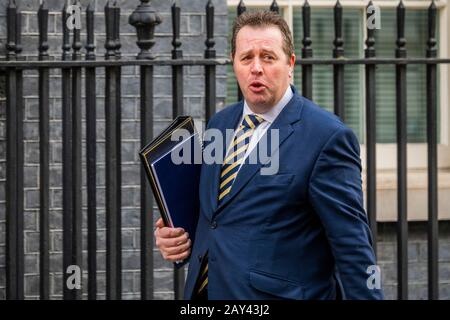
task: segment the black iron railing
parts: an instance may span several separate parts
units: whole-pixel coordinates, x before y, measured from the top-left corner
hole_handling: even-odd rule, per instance
[[[14,1],[10,0],[7,9],[7,50],[6,61],[0,61],[0,72],[6,76],[7,115],[6,238],[6,290],[8,299],[24,299],[24,241],[23,199],[24,193],[23,90],[23,70],[36,68],[39,72],[40,209],[39,221],[40,243],[40,299],[49,299],[49,69],[60,69],[62,74],[63,146],[63,271],[71,265],[82,266],[82,192],[82,146],[81,141],[82,75],[83,69],[85,76],[87,194],[88,238],[88,299],[95,299],[97,294],[96,263],[97,246],[96,195],[96,74],[98,68],[105,68],[106,164],[106,227],[107,231],[106,288],[108,299],[121,299],[121,137],[120,132],[121,68],[125,66],[140,66],[141,142],[152,140],[153,124],[153,67],[163,65],[172,67],[173,101],[173,118],[183,113],[183,69],[187,66],[203,66],[205,77],[205,121],[215,113],[216,99],[216,66],[230,63],[229,59],[217,59],[214,47],[214,6],[210,0],[206,4],[206,35],[204,59],[184,59],[180,39],[180,9],[175,3],[172,7],[173,44],[172,59],[156,59],[151,50],[155,43],[154,29],[162,21],[148,0],[143,0],[130,17],[128,22],[136,28],[139,51],[135,60],[121,58],[119,25],[120,8],[109,1],[105,7],[106,51],[104,60],[96,60],[94,41],[94,12],[92,6],[86,8],[86,43],[83,55],[79,29],[73,29],[73,43],[69,43],[70,31],[66,25],[67,15],[67,3],[62,12],[63,32],[61,59],[50,60],[47,39],[48,9],[44,2],[38,10],[39,36],[38,61],[25,61],[21,54],[21,14]],[[376,58],[374,29],[367,29],[365,58],[345,59],[342,31],[343,8],[338,0],[334,9],[335,29],[334,50],[330,59],[314,59],[310,32],[311,18],[310,6],[306,0],[302,8],[303,28],[302,57],[296,61],[302,67],[302,94],[311,99],[313,90],[312,73],[314,65],[331,65],[334,71],[334,112],[343,118],[345,109],[344,84],[345,65],[353,64],[364,65],[366,78],[367,211],[376,244],[376,140],[375,111],[377,106],[375,97],[376,65],[391,64],[396,68],[398,168],[398,299],[408,299],[407,213],[406,100],[407,66],[411,64],[426,65],[427,71],[428,210],[428,283],[430,299],[438,299],[437,135],[437,65],[450,63],[450,59],[437,58],[436,23],[437,8],[433,0],[429,8],[429,27],[426,58],[407,58],[405,31],[405,8],[401,0],[397,9],[397,47],[394,58]],[[153,204],[148,183],[142,170],[141,180],[141,299],[153,299],[153,222],[152,218]],[[181,298],[184,284],[184,269],[174,271],[174,284],[175,298]],[[81,290],[72,290],[65,286],[68,274],[64,272],[63,299],[81,299]],[[240,1],[237,10],[238,16],[246,11],[244,1]],[[280,12],[277,3],[273,0],[269,10]],[[238,89],[238,99],[243,97]]]

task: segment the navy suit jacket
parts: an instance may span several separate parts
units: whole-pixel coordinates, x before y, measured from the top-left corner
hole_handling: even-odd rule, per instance
[[[383,299],[382,289],[369,289],[367,267],[376,264],[371,241],[371,234],[363,204],[359,143],[352,130],[346,127],[338,118],[297,93],[293,86],[294,95],[270,127],[266,134],[271,135],[270,129],[279,129],[279,148],[275,148],[279,158],[279,169],[276,175],[260,175],[260,169],[264,164],[243,163],[229,194],[218,207],[217,199],[221,164],[203,164],[200,181],[200,215],[189,263],[184,295],[185,299],[191,299],[203,256],[208,250],[208,299],[335,299],[341,292],[346,299]],[[213,116],[206,127],[220,129],[225,136],[225,130],[236,128],[243,111],[243,101],[224,109]]]

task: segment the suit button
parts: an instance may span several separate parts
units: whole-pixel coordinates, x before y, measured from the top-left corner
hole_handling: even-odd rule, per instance
[[[202,260],[202,256],[201,255],[197,255],[199,256],[197,257],[199,262],[203,261]]]
[[[214,219],[214,221],[212,221],[210,227],[211,225],[212,230],[213,229],[217,228],[217,223]]]

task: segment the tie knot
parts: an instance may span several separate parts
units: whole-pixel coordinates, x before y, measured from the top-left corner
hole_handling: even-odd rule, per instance
[[[251,114],[249,115],[245,115],[243,120],[242,123],[243,126],[250,129],[254,129],[260,124],[264,121],[264,119],[257,115]]]

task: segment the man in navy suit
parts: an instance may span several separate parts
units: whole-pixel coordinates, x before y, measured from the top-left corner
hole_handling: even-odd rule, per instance
[[[225,135],[227,129],[236,130],[233,139],[224,148],[224,161],[220,164],[203,164],[200,182],[200,200],[201,210],[193,245],[184,229],[165,227],[160,218],[155,231],[156,244],[167,261],[175,261],[189,258],[189,270],[186,281],[185,299],[335,299],[341,297],[348,299],[383,299],[382,289],[370,285],[370,270],[376,270],[376,263],[371,241],[371,235],[363,205],[359,142],[353,132],[336,117],[300,95],[291,83],[295,58],[292,37],[286,22],[277,14],[269,12],[255,12],[242,14],[234,23],[231,55],[234,71],[245,99],[213,115],[206,129],[217,129]],[[253,163],[249,160],[263,141],[270,141],[275,131],[279,142],[270,148],[272,152],[270,161]],[[278,161],[276,174],[262,174],[273,161]]]

